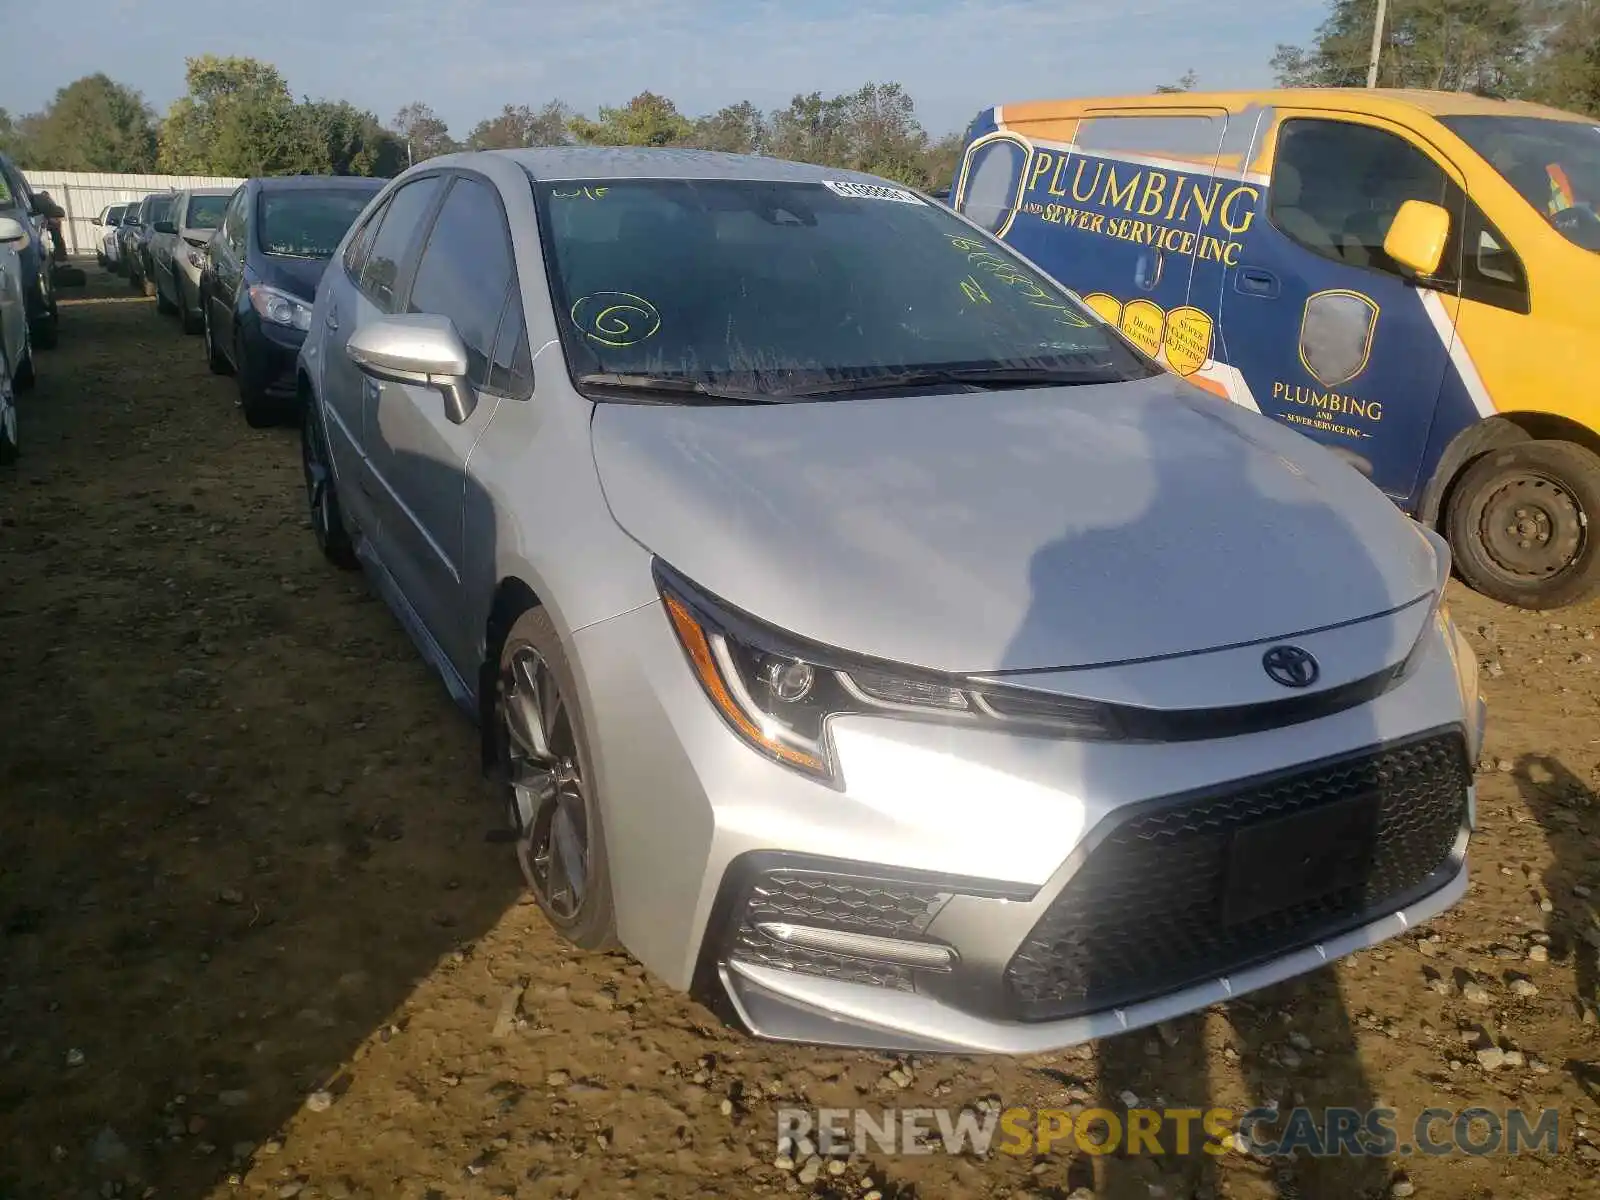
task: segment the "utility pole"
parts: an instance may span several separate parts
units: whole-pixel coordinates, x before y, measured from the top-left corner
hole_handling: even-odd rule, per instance
[[[1379,68],[1387,6],[1387,0],[1377,0],[1376,17],[1372,41],[1367,86],[1370,89],[1376,88]]]

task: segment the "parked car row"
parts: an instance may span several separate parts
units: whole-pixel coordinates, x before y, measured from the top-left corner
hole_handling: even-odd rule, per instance
[[[250,425],[264,426],[299,420],[294,366],[308,327],[311,304],[327,262],[346,231],[386,181],[364,177],[298,176],[254,178],[234,188],[202,188],[147,195],[121,215],[117,250],[107,257],[122,264],[132,284],[156,298],[158,313],[177,316],[184,332],[203,335],[202,348],[213,371],[236,377],[239,406]]]

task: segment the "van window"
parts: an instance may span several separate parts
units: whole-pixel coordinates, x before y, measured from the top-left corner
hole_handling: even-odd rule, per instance
[[[1028,153],[1021,144],[1007,139],[1000,139],[976,147],[969,155],[958,212],[990,232],[999,231],[1010,216]]]
[[[1269,204],[1269,218],[1280,231],[1315,254],[1348,264],[1400,275],[1404,274],[1382,249],[1390,228],[1402,204],[1413,199],[1440,205],[1459,215],[1460,205],[1451,203],[1452,182],[1434,161],[1405,139],[1374,127],[1332,120],[1300,118],[1285,122],[1279,134]]]
[[[1488,116],[1443,117],[1440,122],[1465,141],[1506,179],[1539,213],[1572,243],[1600,253],[1600,125],[1539,118]]]
[[[1463,298],[1526,314],[1531,311],[1527,277],[1520,257],[1507,239],[1475,203],[1468,201],[1466,205],[1461,248],[1461,293]]]
[[[1226,127],[1226,118],[1220,113],[1214,115],[1198,114],[1095,117],[1081,121],[1075,141],[1083,152],[1107,155],[1147,155],[1195,163],[1209,171],[1213,165]]]

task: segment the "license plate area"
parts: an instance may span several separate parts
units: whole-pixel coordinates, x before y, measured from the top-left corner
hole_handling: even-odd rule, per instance
[[[1223,922],[1233,925],[1313,901],[1360,884],[1370,872],[1375,849],[1379,805],[1376,793],[1335,801],[1306,811],[1252,824],[1234,832],[1229,853]]]

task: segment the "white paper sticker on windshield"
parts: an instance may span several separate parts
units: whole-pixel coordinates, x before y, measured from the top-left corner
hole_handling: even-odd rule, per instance
[[[846,181],[822,180],[825,187],[842,196],[853,198],[884,200],[903,203],[922,204],[921,200],[911,192],[886,186]]]

